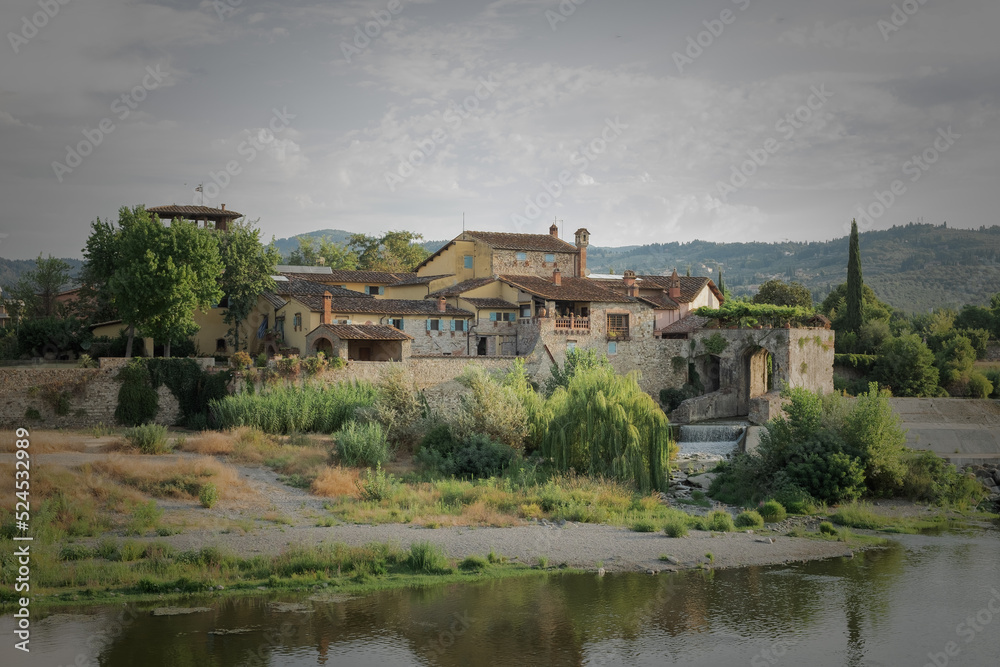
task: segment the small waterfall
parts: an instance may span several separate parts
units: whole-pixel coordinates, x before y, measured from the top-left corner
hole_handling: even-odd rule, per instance
[[[699,424],[681,425],[678,441],[681,455],[699,453],[723,456],[731,454],[738,449],[738,445],[747,428],[747,424]]]

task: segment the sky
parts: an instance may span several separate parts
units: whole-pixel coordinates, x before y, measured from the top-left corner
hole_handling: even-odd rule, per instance
[[[616,246],[656,242],[825,240],[845,235],[853,217],[864,231],[920,220],[962,228],[998,224],[994,198],[1000,166],[1000,49],[995,45],[1000,6],[995,0],[669,0],[464,0],[287,0],[3,0],[0,23],[0,257],[80,256],[94,219],[116,219],[120,206],[182,204],[223,205],[258,221],[264,240],[328,228],[373,234],[394,230],[413,230],[428,239],[450,239],[467,229],[543,233],[557,219],[566,239],[585,226],[595,246]]]

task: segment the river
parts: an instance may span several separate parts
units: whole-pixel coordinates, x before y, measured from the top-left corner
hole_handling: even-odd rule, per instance
[[[558,574],[382,592],[351,599],[336,597],[328,588],[292,596],[196,597],[177,604],[204,610],[181,615],[157,616],[150,612],[166,603],[54,610],[33,619],[30,657],[13,649],[13,618],[0,618],[2,665],[99,665],[111,667],[277,665],[518,665],[778,665],[818,667],[827,665],[1000,666],[1000,530],[955,532],[937,536],[896,536],[890,547],[824,561],[787,565],[653,575]]]

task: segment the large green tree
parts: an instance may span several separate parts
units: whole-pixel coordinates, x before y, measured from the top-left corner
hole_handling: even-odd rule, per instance
[[[121,261],[119,229],[112,220],[102,221],[99,217],[91,226],[92,231],[83,250],[84,262],[81,271],[81,281],[80,302],[86,305],[91,322],[99,322],[117,319],[117,312],[113,304],[113,296],[110,285],[111,279]]]
[[[92,277],[106,277],[111,301],[129,330],[125,356],[130,358],[136,330],[164,341],[166,356],[170,355],[170,342],[189,335],[197,330],[193,317],[195,308],[207,308],[222,295],[219,285],[222,269],[215,232],[197,228],[194,223],[176,220],[166,226],[140,206],[134,208],[122,207],[119,212],[118,228],[106,223],[96,223],[87,247],[95,251],[88,259]],[[117,254],[105,251],[112,244],[117,247]]]
[[[856,220],[852,220],[849,248],[849,256],[847,272],[847,286],[845,300],[845,306],[844,329],[857,335],[863,323],[863,281],[858,233]]]
[[[894,395],[909,397],[934,396],[937,392],[939,377],[939,372],[934,363],[935,356],[917,334],[909,334],[894,338],[890,338],[884,341],[878,350],[878,357],[871,375],[881,386],[890,387]]]
[[[404,231],[391,231],[381,236],[370,236],[363,234],[355,234],[350,237],[348,247],[358,255],[358,269],[391,272],[410,272],[421,262],[429,256],[429,252],[416,242],[423,239],[422,235]]]
[[[357,255],[346,247],[323,236],[318,239],[314,237],[301,236],[297,238],[300,246],[290,253],[287,263],[292,265],[311,266],[322,264],[333,269],[356,269],[358,261]]]
[[[61,259],[51,257],[44,258],[39,253],[35,268],[24,273],[10,291],[17,306],[14,314],[32,318],[51,317],[57,314],[58,310],[57,296],[70,279],[70,265]]]
[[[276,289],[272,276],[281,256],[272,243],[265,247],[260,241],[260,233],[254,222],[235,223],[220,237],[220,253],[224,269],[220,285],[228,303],[224,316],[224,322],[231,325],[230,337],[235,349],[240,350],[240,327],[253,310],[261,293]]]
[[[811,291],[803,285],[793,281],[786,283],[778,279],[773,279],[761,284],[757,294],[751,299],[754,304],[771,304],[781,306],[798,306],[806,308],[811,308],[813,304]]]

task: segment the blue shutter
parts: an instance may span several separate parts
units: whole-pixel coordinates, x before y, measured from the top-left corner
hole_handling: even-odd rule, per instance
[[[495,312],[491,312],[490,315],[490,320],[491,322],[495,322],[497,318],[497,313]]]
[[[384,291],[385,287],[383,286],[379,286],[378,289],[378,295],[384,295]]]
[[[426,330],[429,331],[431,330],[431,321],[432,320],[428,319],[426,321]]]
[[[453,319],[452,318],[450,326],[450,330],[453,332],[456,330],[455,325],[455,320]]]
[[[399,318],[398,323],[398,328],[401,332],[403,329],[404,320],[403,318]]]

